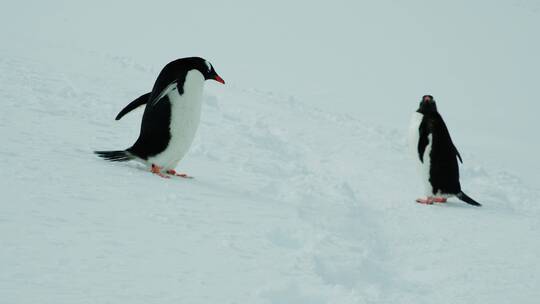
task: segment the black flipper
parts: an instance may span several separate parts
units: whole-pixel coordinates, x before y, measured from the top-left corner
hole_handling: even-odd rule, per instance
[[[106,160],[110,161],[121,162],[128,161],[134,159],[134,156],[130,153],[124,150],[119,150],[117,151],[94,151],[94,153]]]
[[[462,191],[458,193],[457,196],[459,199],[471,205],[479,207],[482,206],[482,205],[471,198],[463,192]]]
[[[459,152],[455,146],[454,145],[454,149],[457,156],[461,163],[463,163],[463,161]]]
[[[448,139],[449,143],[453,149],[455,154],[461,163],[463,163],[462,157],[461,156],[458,150],[452,141],[448,129],[441,116],[437,113],[438,116],[440,120],[440,122],[444,136]]]
[[[151,93],[152,92],[150,92],[143,95],[142,95],[130,103],[124,108],[119,112],[115,119],[115,120],[119,120],[126,114],[142,105],[146,104],[149,100]]]

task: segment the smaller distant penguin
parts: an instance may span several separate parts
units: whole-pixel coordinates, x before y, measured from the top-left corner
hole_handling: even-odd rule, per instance
[[[117,121],[126,114],[139,106],[146,105],[142,120],[139,137],[131,147],[125,150],[109,151],[95,151],[97,155],[109,161],[122,161],[137,160],[147,165],[151,172],[165,178],[172,176],[188,177],[187,175],[176,173],[175,167],[188,151],[194,138],[200,121],[202,97],[204,82],[210,79],[225,84],[224,80],[218,75],[211,64],[203,58],[196,57],[178,59],[169,63],[163,68],[154,84],[152,91],[142,95],[130,103],[116,116]]]
[[[431,95],[426,95],[422,97],[419,108],[413,115],[409,130],[409,142],[411,150],[418,166],[417,167],[424,185],[426,197],[417,199],[416,202],[422,204],[445,203],[448,198],[455,196],[461,200],[471,205],[478,206],[482,205],[465,194],[461,189],[459,178],[459,166],[457,160],[463,161],[452,141],[448,130],[441,115],[438,113],[435,101]]]

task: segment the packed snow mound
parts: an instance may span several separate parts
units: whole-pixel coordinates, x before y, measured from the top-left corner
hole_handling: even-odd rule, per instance
[[[150,89],[160,67],[147,66],[126,58],[88,52],[81,54],[80,66],[60,66],[20,55],[4,54],[0,58],[0,135],[4,142],[0,149],[2,210],[0,217],[1,262],[0,287],[4,303],[306,303],[534,303],[540,283],[538,189],[527,188],[514,174],[482,166],[482,156],[463,149],[462,183],[465,191],[485,206],[476,209],[454,199],[445,205],[421,206],[413,202],[423,191],[406,148],[406,127],[394,129],[365,122],[362,118],[313,107],[310,100],[244,87],[223,76],[230,85],[207,84],[201,124],[195,143],[177,170],[193,175],[193,180],[174,178],[167,180],[151,174],[137,163],[108,163],[94,156],[91,151],[128,148],[137,137],[142,110],[131,113],[118,122],[113,118],[128,102]]]

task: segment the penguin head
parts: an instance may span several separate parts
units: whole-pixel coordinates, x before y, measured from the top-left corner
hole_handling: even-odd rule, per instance
[[[217,73],[211,63],[204,59],[200,58],[199,59],[204,61],[205,66],[203,67],[203,71],[200,70],[203,75],[205,78],[205,80],[209,80],[210,79],[214,80],[223,84],[225,84],[225,82]]]
[[[189,58],[180,59],[184,63],[187,70],[191,70],[196,69],[204,76],[205,80],[214,80],[223,84],[226,82],[219,76],[210,62],[202,58],[198,57],[191,57]]]
[[[420,102],[419,109],[416,111],[423,114],[436,113],[437,111],[436,103],[432,95],[424,95],[421,100]]]

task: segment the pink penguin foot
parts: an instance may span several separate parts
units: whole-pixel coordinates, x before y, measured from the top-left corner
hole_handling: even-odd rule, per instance
[[[434,199],[432,197],[428,197],[426,198],[420,198],[416,199],[416,202],[420,204],[431,205],[434,203]]]
[[[447,201],[447,199],[442,197],[435,197],[434,199],[433,197],[433,202],[438,203],[446,203]]]
[[[162,173],[161,174],[162,167],[160,167],[154,164],[152,164],[151,168],[151,172],[163,178],[170,178],[170,177]]]
[[[182,173],[178,173],[174,170],[173,169],[166,171],[167,174],[180,177],[185,178],[189,178],[189,179],[193,178],[193,177],[186,175],[188,174]]]

